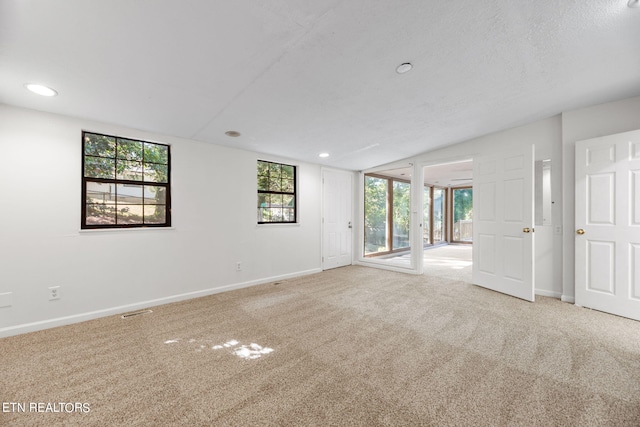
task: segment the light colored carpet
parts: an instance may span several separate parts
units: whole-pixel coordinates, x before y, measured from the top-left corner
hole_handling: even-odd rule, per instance
[[[444,245],[425,249],[423,258],[424,260],[423,266],[425,275],[436,278],[441,278],[472,283],[472,245],[468,244],[453,245]]]
[[[574,306],[545,297],[532,304],[458,281],[429,275],[415,276],[361,267],[347,267],[279,283],[259,286],[154,308],[153,313],[124,320],[117,316],[0,340],[2,359],[1,401],[5,402],[88,402],[89,413],[0,413],[0,424],[24,426],[42,425],[137,426],[178,425],[387,426],[640,426],[640,323]]]

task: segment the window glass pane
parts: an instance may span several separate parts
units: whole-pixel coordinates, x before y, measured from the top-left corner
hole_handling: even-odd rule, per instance
[[[117,138],[117,153],[116,157],[120,159],[134,160],[138,161],[142,161],[143,145],[142,141],[137,141]]]
[[[294,197],[289,195],[283,195],[282,198],[282,205],[286,207],[294,207]]]
[[[462,189],[453,189],[453,240],[457,241],[472,242],[473,228],[472,218],[473,214],[472,196],[473,192],[471,188],[466,188]]]
[[[259,208],[258,211],[258,222],[268,222],[269,220],[269,213],[268,208]]]
[[[387,193],[388,181],[380,178],[365,176],[365,236],[364,240],[365,248],[365,254],[371,254],[388,250],[387,247]]]
[[[115,204],[86,204],[86,225],[103,225],[114,224],[116,223],[115,212]]]
[[[258,161],[257,166],[257,174],[260,176],[268,176],[269,174],[269,163],[261,161]]]
[[[118,204],[116,212],[118,224],[142,224],[143,205],[138,205]]]
[[[149,224],[162,224],[166,222],[166,205],[144,205],[144,223]]]
[[[279,194],[272,194],[270,199],[271,201],[270,206],[275,207],[281,207],[283,204],[283,195]]]
[[[106,183],[102,183],[87,181],[86,186],[86,222],[88,225],[115,224],[116,201],[115,185]]]
[[[269,163],[269,171],[271,179],[276,179],[281,177],[281,165],[279,164],[273,163]]]
[[[166,188],[161,186],[153,186],[145,185],[143,193],[144,195],[144,204],[159,204],[163,205],[166,204]]]
[[[86,156],[85,159],[85,171],[84,173],[85,177],[94,178],[100,178],[113,179],[115,176],[115,160],[106,158]]]
[[[114,137],[88,133],[84,133],[84,153],[87,155],[105,157],[115,157],[115,149],[116,145]]]
[[[117,173],[116,178],[119,179],[131,180],[138,181],[142,181],[142,163],[137,161],[121,160],[117,160]]]
[[[268,176],[258,176],[258,190],[263,191],[268,191],[269,189],[269,181]]]
[[[294,176],[294,167],[289,165],[282,165],[281,171],[283,180],[284,179],[288,179],[293,180]]]
[[[295,213],[294,209],[290,208],[283,208],[282,213],[283,211],[283,221],[290,222],[296,221],[295,220]]]
[[[153,163],[165,165],[168,165],[168,146],[158,144],[150,143],[144,143],[144,161],[147,163]]]
[[[393,184],[393,216],[392,220],[393,228],[393,235],[392,250],[399,249],[409,248],[410,246],[409,230],[410,224],[410,184],[402,182],[394,181]]]
[[[117,184],[116,188],[117,198],[116,198],[118,205],[123,204],[143,204],[143,186],[139,185]]]
[[[281,184],[281,180],[279,179],[275,179],[272,177],[269,181],[269,191],[275,191],[277,192],[282,191]]]
[[[294,180],[292,179],[283,179],[282,182],[282,187],[281,191],[289,193],[294,193]]]
[[[154,164],[150,164],[144,163],[144,181],[151,182],[168,183],[168,166],[164,165]]]
[[[268,207],[269,205],[270,196],[268,194],[260,193],[258,195],[258,207]]]
[[[116,195],[115,192],[115,184],[92,182],[94,181],[87,181],[86,186],[86,203],[99,204],[104,203],[108,203],[115,204]]]
[[[271,207],[270,209],[269,207],[269,212],[270,220],[274,222],[282,222],[283,218],[282,213],[282,208],[278,207]]]

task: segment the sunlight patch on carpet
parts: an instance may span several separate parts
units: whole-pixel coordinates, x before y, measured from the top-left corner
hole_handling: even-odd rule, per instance
[[[241,346],[233,350],[233,354],[241,358],[246,359],[256,359],[262,357],[263,355],[271,353],[273,349],[267,347],[263,347],[254,343],[249,344]]]
[[[274,351],[274,349],[269,347],[265,347],[256,343],[251,343],[247,345],[243,345],[237,340],[233,339],[220,344],[215,344],[210,340],[197,340],[192,338],[184,343],[191,345],[195,352],[202,352],[209,349],[214,351],[226,349],[229,353],[242,359],[251,360],[259,358]],[[181,339],[171,339],[164,341],[164,344],[177,344],[181,343]]]

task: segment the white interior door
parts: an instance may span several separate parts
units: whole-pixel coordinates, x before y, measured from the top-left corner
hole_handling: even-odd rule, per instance
[[[323,239],[322,244],[323,258],[322,262],[324,270],[352,264],[352,182],[353,178],[352,173],[325,169],[323,173]]]
[[[640,130],[576,142],[576,222],[575,249],[576,305],[587,307],[630,318],[640,321]]]
[[[473,184],[473,283],[500,292],[530,301],[534,301],[534,244],[533,222],[534,214],[533,145],[517,153],[501,153],[474,158]]]

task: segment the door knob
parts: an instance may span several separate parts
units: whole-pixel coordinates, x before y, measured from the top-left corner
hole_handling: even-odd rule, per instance
[[[527,227],[525,227],[524,229],[523,227],[523,232],[526,233],[530,233],[531,231],[531,229]]]
[[[585,234],[585,233],[584,229],[579,229],[575,232],[579,235],[581,235]]]

